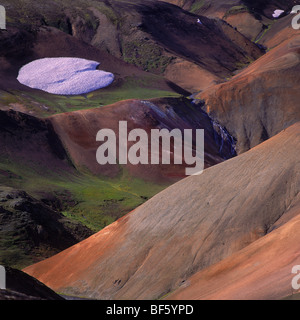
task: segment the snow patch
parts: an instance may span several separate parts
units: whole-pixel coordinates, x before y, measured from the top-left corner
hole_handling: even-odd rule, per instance
[[[17,80],[21,83],[29,87],[42,90],[52,94],[69,95],[77,95],[87,93],[102,88],[106,87],[112,83],[114,79],[114,75],[111,73],[99,70],[95,70],[100,63],[95,61],[77,58],[69,58],[63,57],[61,58],[47,58],[39,59],[29,63],[21,68],[18,75]]]
[[[275,10],[272,16],[275,18],[277,18],[281,16],[284,12],[284,10],[276,9],[278,10]]]

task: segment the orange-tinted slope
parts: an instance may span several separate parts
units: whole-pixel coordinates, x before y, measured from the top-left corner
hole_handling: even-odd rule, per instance
[[[269,300],[280,299],[297,292],[292,287],[292,279],[297,275],[292,273],[292,268],[296,265],[300,265],[300,204],[298,201],[298,208],[294,208],[297,214],[297,216],[261,239],[258,240],[244,249],[216,264],[196,274],[188,280],[185,286],[166,298],[169,299],[197,300],[202,299],[206,300],[210,299],[217,300],[224,299],[228,300],[257,299]]]
[[[189,177],[171,186],[120,220],[84,241],[46,260],[25,269],[27,273],[37,278],[53,289],[62,292],[105,299],[155,299],[177,288],[184,281],[196,272],[222,260],[264,236],[287,211],[299,201],[300,181],[299,155],[300,141],[300,123],[297,123],[259,146],[237,157],[205,170],[202,175]]]
[[[292,28],[292,20],[295,16],[295,14],[290,14],[286,16],[277,20],[273,21],[271,25],[259,42],[263,45],[270,49],[275,47],[280,44],[286,40],[291,38],[297,35],[298,34],[299,36],[299,30],[296,30]]]
[[[285,128],[300,120],[299,96],[300,88],[300,83],[299,79],[300,69],[300,36],[296,36],[287,40],[254,62],[247,68],[227,82],[210,88],[202,93],[198,95],[205,111],[213,118],[217,119],[219,123],[226,127],[229,132],[237,138],[237,152],[241,153],[255,146],[278,133]]]

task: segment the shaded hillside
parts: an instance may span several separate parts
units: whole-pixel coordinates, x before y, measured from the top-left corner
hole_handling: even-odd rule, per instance
[[[23,272],[9,267],[5,267],[6,275],[6,290],[0,290],[0,299],[3,300],[64,300],[63,298],[47,287],[37,280]]]
[[[213,18],[217,17],[224,20],[237,29],[241,33],[249,39],[257,42],[279,21],[281,21],[284,16],[290,12],[294,5],[298,4],[296,0],[291,0],[287,1],[283,0],[275,1],[271,0],[267,1],[261,0],[168,0],[165,1],[177,5],[193,13]],[[273,18],[273,12],[278,9],[284,10],[285,12],[279,20]],[[291,17],[289,17],[289,23],[291,23]]]
[[[61,292],[107,299],[156,299],[177,288],[193,274],[221,260],[246,247],[256,240],[266,235],[289,210],[299,202],[299,172],[300,124],[297,123],[269,140],[246,153],[204,171],[202,175],[189,177],[168,188],[126,216],[84,241],[46,260],[24,270],[52,288]]]
[[[55,169],[57,174],[69,172],[70,173],[74,172],[74,168],[71,161],[66,152],[59,138],[54,130],[52,125],[49,121],[40,119],[30,115],[21,112],[17,112],[13,110],[5,111],[0,111],[0,130],[1,134],[0,143],[0,158],[2,163],[14,164],[18,163],[29,166],[33,166],[38,173],[43,174],[51,172]]]
[[[48,1],[46,6],[38,3],[27,4],[19,0],[13,0],[3,4],[7,7],[8,25],[8,31],[14,33],[16,29],[22,29],[23,36],[15,35],[21,41],[27,38],[25,50],[35,52],[35,38],[40,32],[41,27],[52,27],[70,35],[78,40],[91,44],[95,48],[101,49],[103,56],[105,51],[111,55],[138,67],[143,70],[164,76],[187,91],[198,91],[217,81],[222,81],[238,68],[238,64],[246,64],[259,57],[262,53],[259,48],[227,24],[219,20],[212,20],[201,16],[202,24],[196,23],[199,17],[180,8],[166,3],[153,0],[140,1],[85,1],[77,0],[75,6],[73,1]],[[187,78],[188,72],[203,78],[200,83],[192,83]],[[50,46],[48,41],[47,54],[51,56],[58,53],[60,45],[57,46],[57,50]],[[82,55],[80,47],[76,51],[76,56]],[[114,60],[117,66],[123,64]],[[114,68],[106,71],[114,72]],[[24,15],[31,19],[24,19]],[[20,52],[16,54],[20,59]],[[64,41],[60,42],[65,46]],[[23,60],[19,59],[18,64]]]
[[[0,222],[1,226],[0,233],[0,264],[5,265],[16,266],[20,268],[49,257],[83,240],[92,234],[91,230],[65,217],[58,212],[53,210],[42,202],[35,199],[23,191],[17,190],[4,186],[0,186],[0,198],[1,202],[0,209]]]

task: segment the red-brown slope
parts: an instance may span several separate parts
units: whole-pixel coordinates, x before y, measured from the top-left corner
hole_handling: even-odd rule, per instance
[[[287,40],[250,65],[250,66],[227,82],[213,87],[198,95],[198,98],[202,99],[203,108],[212,118],[216,118],[233,136],[237,138],[237,152],[241,153],[257,145],[263,141],[275,135],[283,129],[300,120],[299,95],[300,89],[299,85],[300,59],[300,37],[296,36]]]
[[[29,273],[55,290],[103,299],[152,299],[160,297],[176,288],[191,275],[229,256],[245,247],[266,234],[273,226],[299,199],[299,173],[300,124],[299,122],[276,136],[246,153],[204,171],[203,175],[190,177],[175,184],[154,197],[130,214],[86,240],[42,262],[24,269]]]
[[[240,251],[216,264],[196,274],[189,279],[184,287],[171,294],[167,299],[200,300],[228,300],[271,299],[269,300],[281,299],[297,291],[292,288],[292,280],[296,275],[292,273],[292,268],[296,265],[300,265],[300,236],[299,232],[300,224],[300,202],[297,207],[292,209],[298,215],[279,228]]]
[[[167,98],[163,99],[154,99],[150,101],[132,100],[121,101],[112,105],[99,108],[65,113],[53,116],[49,118],[72,160],[75,165],[79,170],[87,168],[94,174],[100,174],[110,176],[116,176],[120,171],[120,165],[99,165],[96,159],[96,152],[101,143],[96,141],[97,132],[101,129],[112,129],[117,138],[117,144],[119,147],[119,121],[126,121],[128,126],[128,133],[134,129],[143,129],[148,133],[149,141],[149,165],[125,165],[131,174],[147,180],[161,181],[176,180],[185,177],[185,170],[186,164],[180,165],[150,165],[150,158],[151,147],[150,143],[151,130],[165,128],[169,130],[175,129],[179,129],[183,132],[184,129],[205,129],[205,167],[211,166],[233,156],[231,142],[227,141],[222,142],[221,136],[215,131],[211,121],[201,109],[196,107],[187,100],[183,99]],[[171,163],[173,163],[173,152],[171,158]],[[135,143],[128,143],[129,147]],[[221,143],[223,146],[220,153],[220,149]]]
[[[290,14],[277,20],[273,21],[269,28],[262,37],[259,42],[261,44],[270,49],[271,49],[279,45],[285,41],[292,38],[298,34],[299,34],[299,30],[296,30],[292,28],[292,20],[295,16],[295,14]]]

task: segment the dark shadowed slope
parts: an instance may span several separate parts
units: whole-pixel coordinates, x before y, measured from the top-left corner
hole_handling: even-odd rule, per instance
[[[299,173],[300,123],[297,123],[269,140],[246,153],[204,171],[202,175],[189,177],[170,187],[154,197],[131,213],[81,243],[66,250],[51,258],[25,269],[29,273],[55,290],[62,292],[106,299],[153,299],[161,297],[176,288],[196,272],[224,259],[264,236],[285,213],[299,201]]]
[[[63,216],[62,214],[50,208],[42,202],[30,196],[25,192],[0,185],[0,222],[1,226],[0,231],[0,258],[1,264],[22,268],[32,263],[40,261],[57,253],[89,237],[93,233],[88,228]]]
[[[0,289],[0,299],[3,300],[65,300],[53,291],[37,280],[27,274],[15,269],[9,267],[5,267],[6,279],[6,290]]]

